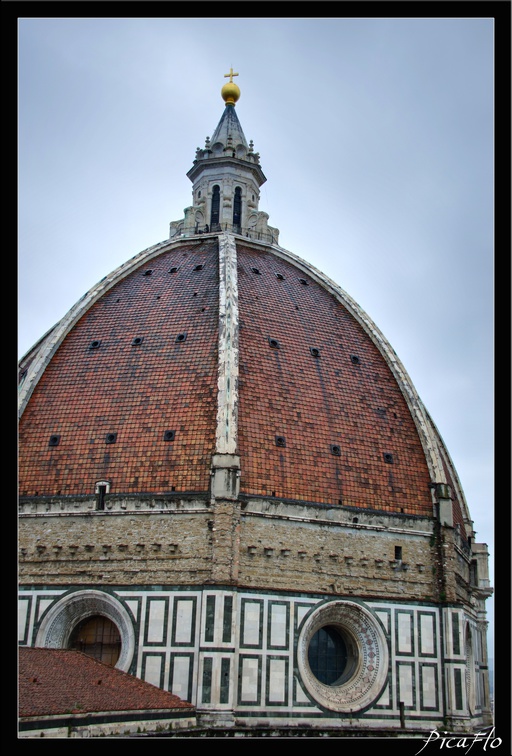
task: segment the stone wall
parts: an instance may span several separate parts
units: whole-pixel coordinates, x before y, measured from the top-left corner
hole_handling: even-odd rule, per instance
[[[455,716],[462,731],[483,722],[486,701],[482,692],[478,637],[473,629],[473,682],[466,684],[468,623],[462,608],[440,609],[430,602],[396,601],[381,597],[366,601],[348,596],[327,598],[302,592],[223,589],[213,586],[175,588],[119,586],[103,591],[80,590],[80,586],[47,589],[28,586],[20,592],[20,642],[26,644],[51,645],[51,630],[55,623],[57,606],[63,623],[81,602],[90,603],[92,594],[104,594],[109,603],[101,605],[107,614],[117,606],[127,615],[133,636],[129,672],[194,703],[199,711],[223,721],[223,717],[231,717],[231,724],[242,726],[296,724],[367,728],[401,728],[400,703],[404,704],[407,724],[429,730],[442,727],[444,715]],[[319,705],[318,692],[304,673],[304,645],[318,623],[349,625],[369,677],[382,673],[383,677],[369,693],[376,697],[367,711],[363,702],[352,706],[343,701],[343,685],[327,709]],[[467,707],[473,701],[471,714]]]
[[[94,511],[94,499],[45,497],[22,501],[19,525],[20,584],[42,584],[91,583],[137,585],[197,585],[205,582],[276,590],[299,590],[318,593],[433,601],[470,602],[469,557],[456,548],[454,528],[436,526],[434,519],[345,508],[253,498],[210,502],[206,497],[165,499],[150,497],[109,497],[105,511]]]
[[[430,531],[423,520],[415,531],[391,526],[389,517],[383,518],[387,525],[373,526],[364,523],[295,521],[264,517],[249,512],[242,515],[241,522],[240,569],[240,584],[277,589],[285,589],[290,586],[306,591],[361,596],[392,596],[435,601],[437,588],[433,570],[434,565]],[[401,549],[401,558],[396,552]]]
[[[22,585],[31,583],[59,585],[69,583],[146,585],[175,583],[182,584],[195,584],[204,582],[210,577],[212,555],[210,522],[211,514],[205,507],[202,511],[181,514],[157,513],[97,513],[85,515],[64,515],[21,517],[19,524],[19,545],[20,549],[19,578]]]

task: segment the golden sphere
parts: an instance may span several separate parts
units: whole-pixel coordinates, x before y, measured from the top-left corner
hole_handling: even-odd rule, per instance
[[[240,90],[238,86],[233,82],[228,82],[222,87],[221,94],[222,97],[227,104],[235,104],[240,96]]]

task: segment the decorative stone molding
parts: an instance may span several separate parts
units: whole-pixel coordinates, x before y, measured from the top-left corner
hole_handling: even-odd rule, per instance
[[[330,710],[348,714],[366,709],[378,699],[387,681],[389,672],[389,654],[387,640],[379,622],[371,612],[358,603],[345,601],[336,601],[323,604],[313,610],[304,618],[300,631],[297,648],[297,657],[300,676],[306,689],[312,698],[322,706]],[[308,659],[309,644],[316,632],[326,626],[334,626],[343,637],[348,651],[348,662],[340,684],[328,685],[319,681],[312,672]]]
[[[84,515],[101,518],[107,517],[113,514],[150,513],[170,513],[184,515],[199,512],[204,512],[210,503],[206,494],[197,494],[190,496],[169,493],[164,495],[146,495],[138,499],[132,495],[116,495],[109,494],[110,498],[105,506],[105,510],[96,510],[96,499],[88,496],[67,497],[61,501],[56,497],[35,497],[34,499],[21,497],[19,508],[20,517],[28,517],[33,515],[57,517]]]
[[[235,455],[237,447],[238,398],[238,295],[236,246],[233,236],[225,234],[219,237],[219,331],[218,396],[216,450],[218,455]]]

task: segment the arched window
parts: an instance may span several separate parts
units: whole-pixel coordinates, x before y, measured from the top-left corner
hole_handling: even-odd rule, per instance
[[[233,208],[233,226],[238,227],[241,225],[241,188],[236,186],[235,190]]]
[[[99,634],[98,640],[104,647],[102,660],[107,661],[110,654],[110,662],[120,669],[128,673],[134,656],[136,643],[132,617],[122,603],[109,594],[99,590],[90,589],[73,592],[56,601],[44,616],[36,636],[35,646],[55,648],[74,648],[87,653],[87,647],[91,648],[91,640]],[[90,620],[95,620],[89,629],[84,627]],[[103,625],[104,633],[100,632]]]
[[[220,188],[217,184],[213,188],[212,202],[211,207],[211,221],[210,226],[212,229],[219,224],[220,198]]]
[[[73,629],[69,643],[69,648],[80,651],[111,666],[115,666],[119,658],[121,647],[121,640],[119,631],[115,624],[105,616],[97,615],[83,620]]]

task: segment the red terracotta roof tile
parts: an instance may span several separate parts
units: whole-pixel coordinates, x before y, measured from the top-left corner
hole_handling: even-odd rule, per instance
[[[28,717],[74,713],[120,711],[133,711],[163,709],[174,710],[195,709],[191,704],[168,692],[74,650],[19,647],[19,716]]]
[[[325,289],[289,262],[248,247],[239,247],[240,371],[239,449],[242,461],[241,492],[313,501],[426,515],[432,515],[432,503],[429,489],[430,476],[416,428],[400,388],[381,354],[351,313]],[[285,436],[286,446],[280,447],[275,444],[275,436]],[[278,340],[279,348],[271,348],[269,337]],[[340,455],[332,454],[332,445],[340,447]],[[392,454],[392,463],[386,461],[385,454]],[[260,275],[252,274],[253,266],[260,270]],[[309,282],[307,286],[300,283],[300,277]],[[281,280],[276,277],[276,271],[285,277]]]
[[[111,493],[207,491],[215,437],[218,334],[218,263],[215,242],[211,241],[200,246],[183,246],[163,254],[117,283],[88,310],[67,336],[46,369],[21,419],[19,430],[20,449],[19,480],[21,493],[45,495],[94,493],[95,482],[104,479],[112,480]],[[176,430],[174,442],[163,441],[165,430]],[[48,446],[52,434],[60,435],[59,446]],[[107,433],[117,433],[115,443],[105,444]],[[185,342],[176,342],[177,335],[184,332],[188,334]],[[193,270],[199,262],[205,264],[201,273]],[[141,275],[148,267],[154,271],[150,277]],[[137,346],[131,342],[138,337],[144,340]],[[179,267],[175,274],[168,273],[172,266]],[[90,348],[93,341],[100,342],[97,348]]]
[[[198,244],[184,243],[140,266],[104,294],[73,327],[43,373],[20,420],[20,495],[92,494],[97,480],[110,480],[112,493],[158,493],[208,490],[216,436],[219,293],[217,242],[211,239]],[[288,261],[249,245],[238,244],[239,360],[239,446],[242,493],[432,516],[430,476],[418,432],[401,390],[382,354],[348,309],[315,280]],[[56,447],[48,444],[52,434],[60,437]],[[171,442],[163,438],[168,430],[176,432]],[[276,435],[285,438],[285,446],[276,446]],[[115,443],[106,443],[107,434],[115,434]]]

